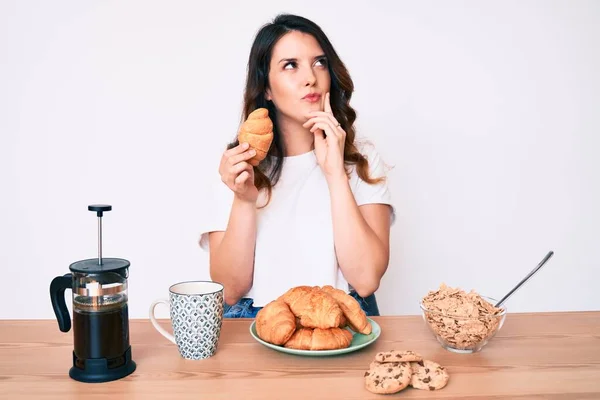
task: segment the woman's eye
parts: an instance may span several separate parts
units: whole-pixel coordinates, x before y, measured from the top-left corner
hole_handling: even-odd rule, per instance
[[[327,60],[324,58],[320,59],[319,58],[316,62],[317,64],[321,64],[322,66],[326,66],[327,64]]]
[[[287,62],[284,66],[284,69],[291,69],[287,67],[296,68],[297,65],[296,62],[290,61],[291,62]]]

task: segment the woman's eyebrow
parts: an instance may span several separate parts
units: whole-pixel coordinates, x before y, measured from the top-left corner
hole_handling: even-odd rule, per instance
[[[299,60],[296,58],[283,58],[277,63],[288,62],[296,62]],[[323,58],[326,58],[326,56],[325,54],[321,54],[321,55],[316,56],[312,59],[315,60]]]

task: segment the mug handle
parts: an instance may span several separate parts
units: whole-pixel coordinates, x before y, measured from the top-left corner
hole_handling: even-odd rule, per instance
[[[155,317],[154,312],[155,307],[159,304],[164,304],[170,307],[169,301],[165,299],[160,299],[153,302],[150,307],[149,312],[149,316],[152,324],[157,331],[173,343],[176,344],[174,336],[166,331],[165,329],[161,327]]]

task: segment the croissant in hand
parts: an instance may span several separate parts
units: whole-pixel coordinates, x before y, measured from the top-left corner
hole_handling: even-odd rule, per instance
[[[265,158],[271,145],[273,138],[273,124],[268,115],[268,110],[265,108],[258,108],[251,113],[239,129],[238,136],[239,143],[248,143],[252,149],[256,150],[256,155],[248,161],[251,165],[256,166]]]

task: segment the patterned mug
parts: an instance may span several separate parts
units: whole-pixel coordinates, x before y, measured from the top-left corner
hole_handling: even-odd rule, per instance
[[[151,304],[149,312],[150,320],[159,333],[177,345],[179,352],[183,358],[193,360],[209,358],[216,352],[221,330],[224,308],[223,286],[219,283],[210,281],[191,281],[174,284],[169,289],[169,300],[163,299],[156,300]],[[154,314],[155,307],[162,302],[170,308],[170,318],[174,335],[172,335],[159,325]]]

